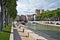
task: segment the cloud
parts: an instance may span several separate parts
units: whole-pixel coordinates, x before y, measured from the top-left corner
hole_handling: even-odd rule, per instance
[[[23,15],[29,14],[33,14],[35,11],[35,9],[40,9],[49,10],[53,10],[59,7],[60,7],[60,0],[18,0],[17,3],[18,7],[17,5],[18,14],[25,14]]]

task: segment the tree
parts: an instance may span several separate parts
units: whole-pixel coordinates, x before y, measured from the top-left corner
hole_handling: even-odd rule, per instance
[[[17,7],[16,1],[18,0],[0,0],[1,7],[1,11],[2,10],[0,14],[0,20],[1,18],[0,23],[1,31],[3,28],[3,21],[4,23],[3,18],[4,13],[5,14],[5,19],[7,20],[4,22],[8,24],[9,17],[11,20],[11,18],[14,19],[15,19],[15,18],[17,14],[16,5]],[[4,11],[5,11],[6,12],[4,12]]]
[[[44,19],[53,20],[60,20],[60,8],[58,8],[58,9],[50,11],[45,11],[47,12],[42,13],[36,17],[39,19],[46,20]]]

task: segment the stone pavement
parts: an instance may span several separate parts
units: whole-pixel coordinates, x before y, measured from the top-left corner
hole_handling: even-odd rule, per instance
[[[23,27],[22,28],[20,24],[18,25],[15,24],[14,28],[12,25],[12,27],[10,36],[10,40],[48,40],[43,37],[36,34],[32,31]],[[23,24],[22,26],[24,26]]]
[[[21,31],[23,30],[19,28],[19,26],[14,25],[17,27],[14,27],[12,26],[10,37],[10,40],[29,40],[27,36],[26,38],[26,34],[25,36],[24,33]]]
[[[23,29],[21,29],[17,27],[17,30],[19,34],[20,35],[22,40],[29,40],[29,38],[23,33]]]

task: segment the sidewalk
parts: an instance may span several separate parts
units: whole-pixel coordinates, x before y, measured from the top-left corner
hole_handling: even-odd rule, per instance
[[[38,35],[39,34],[36,34],[32,31],[26,28],[22,27],[20,26],[22,25],[16,27],[18,32],[21,37],[22,40],[47,40],[47,39],[43,37]],[[24,33],[23,31],[24,28]]]
[[[19,24],[17,27],[16,23],[14,27],[12,26],[10,37],[10,40],[47,40],[47,39],[34,33],[34,32],[28,29],[23,27],[24,26]]]
[[[21,31],[23,30],[18,27],[19,26],[14,27],[12,26],[10,37],[10,40],[29,40],[27,36],[26,38],[26,34],[25,36],[24,33]]]
[[[17,26],[17,30],[19,34],[20,35],[22,40],[29,40],[28,36],[27,38],[26,36],[23,32],[23,29],[21,29],[18,27]]]

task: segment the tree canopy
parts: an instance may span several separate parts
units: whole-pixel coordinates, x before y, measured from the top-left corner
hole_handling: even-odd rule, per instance
[[[42,19],[48,19],[52,20],[50,19],[59,20],[60,18],[60,8],[58,8],[58,9],[50,11],[45,11],[47,12],[41,13],[41,14],[36,17],[41,20]]]
[[[17,6],[16,1],[18,0],[7,0],[7,11],[9,15],[10,13],[10,17],[14,19],[16,17],[17,13],[16,6]]]

